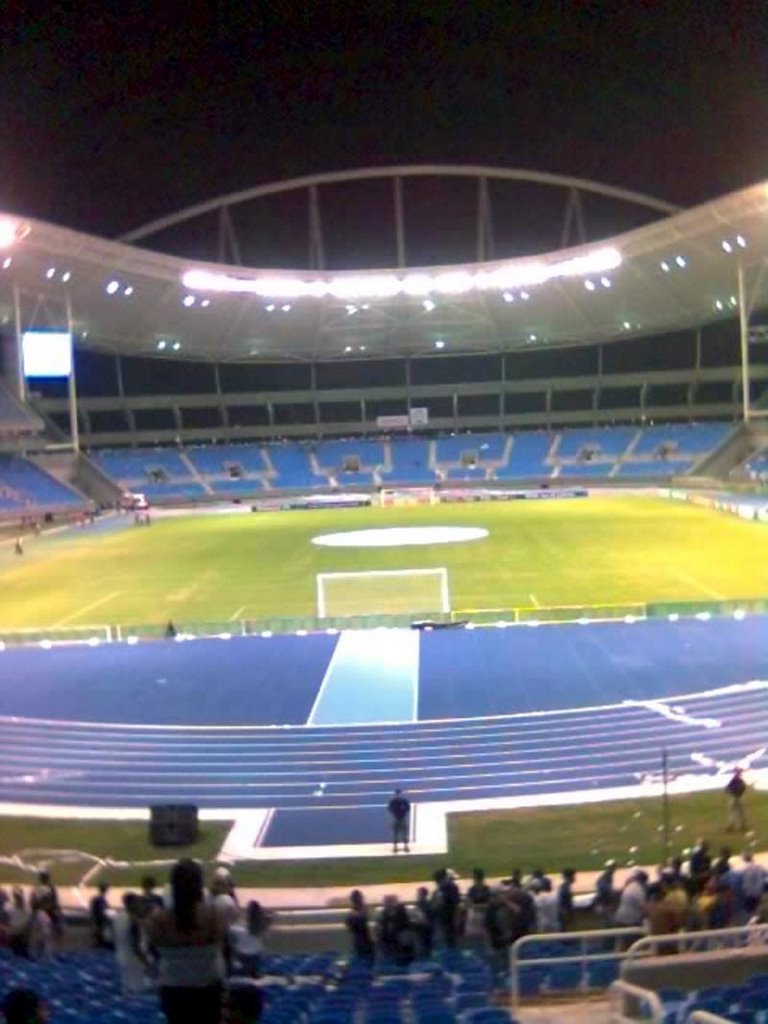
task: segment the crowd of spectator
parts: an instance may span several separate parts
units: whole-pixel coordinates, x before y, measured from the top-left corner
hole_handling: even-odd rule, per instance
[[[230,987],[225,984],[228,978],[254,979],[259,977],[264,950],[264,939],[274,916],[254,900],[241,907],[229,870],[218,868],[207,892],[199,862],[180,859],[172,869],[169,887],[159,893],[154,877],[146,876],[139,892],[125,892],[117,909],[110,905],[108,884],[100,885],[89,906],[91,945],[114,950],[124,996],[136,996],[156,988],[168,1024],[220,1024],[225,1001],[248,1005],[247,1020],[257,1020],[261,1000],[258,985]],[[28,898],[19,886],[9,894],[0,889],[0,944],[18,956],[44,962],[56,953],[63,930],[63,919],[56,888],[47,872],[42,872]]]
[[[386,897],[377,915],[369,914],[362,892],[355,889],[350,896],[350,908],[346,922],[355,955],[367,962],[380,961],[403,965],[429,957],[436,946],[452,949],[460,944],[486,953],[503,967],[511,945],[524,935],[563,932],[574,929],[576,914],[574,895],[575,871],[567,867],[556,881],[539,869],[526,878],[518,868],[499,884],[489,885],[481,868],[474,870],[471,883],[463,894],[452,871],[443,869],[434,874],[434,889],[419,888],[413,903],[405,904],[394,895]],[[761,922],[760,910],[768,876],[748,851],[736,863],[729,849],[722,849],[718,857],[712,858],[706,840],[699,841],[687,862],[677,856],[658,868],[653,880],[644,869],[633,870],[620,888],[616,884],[616,862],[609,861],[598,878],[588,908],[597,927],[644,927],[653,934],[666,934],[682,930],[715,929]]]
[[[206,892],[201,865],[192,860],[179,860],[172,870],[169,887],[159,892],[154,877],[145,877],[140,891],[124,893],[118,908],[111,906],[109,885],[100,885],[90,904],[90,936],[93,947],[114,949],[123,995],[130,996],[156,989],[168,1024],[219,1024],[230,978],[251,979],[251,987],[237,987],[237,998],[251,1000],[248,1020],[258,1020],[260,993],[257,981],[265,958],[265,940],[274,916],[254,900],[242,906],[227,868],[217,869]],[[576,871],[567,867],[556,880],[537,869],[525,878],[518,868],[498,884],[490,884],[481,868],[475,869],[464,892],[455,873],[445,867],[435,873],[432,887],[419,887],[412,902],[404,902],[394,895],[386,896],[378,911],[370,912],[361,889],[352,890],[345,923],[354,957],[364,964],[403,968],[430,957],[436,949],[452,950],[460,945],[488,957],[499,969],[506,966],[511,945],[525,935],[564,932],[577,926],[574,893]],[[608,861],[586,906],[596,927],[645,927],[652,935],[759,923],[768,876],[749,851],[736,860],[726,847],[713,857],[706,840],[700,840],[686,861],[674,856],[651,877],[642,869],[634,869],[619,888],[616,884],[616,864]],[[19,886],[9,894],[0,889],[0,944],[18,956],[43,961],[54,955],[63,932],[63,917],[55,884],[47,872],[42,872],[27,897]]]

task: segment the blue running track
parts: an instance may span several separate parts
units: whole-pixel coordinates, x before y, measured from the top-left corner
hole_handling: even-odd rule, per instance
[[[768,682],[744,683],[768,680],[768,618],[753,617],[737,623],[733,619],[456,631],[423,634],[418,645],[418,721],[355,725],[372,719],[353,711],[377,699],[377,662],[361,667],[358,695],[344,677],[346,725],[307,724],[339,639],[331,636],[289,637],[7,652],[0,654],[0,802],[89,807],[145,807],[151,803],[188,801],[209,809],[278,808],[265,841],[271,846],[370,841],[385,838],[386,824],[381,809],[395,786],[406,786],[416,802],[545,795],[630,785],[657,772],[660,748],[666,745],[673,774],[711,774],[714,764],[750,758],[753,765],[767,767]],[[684,698],[725,686],[731,690]]]

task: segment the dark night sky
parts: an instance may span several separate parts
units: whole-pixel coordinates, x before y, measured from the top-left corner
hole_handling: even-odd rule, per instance
[[[632,3],[464,1],[318,0],[314,3],[159,1],[21,3],[7,0],[3,8],[0,82],[0,207],[112,236],[155,217],[230,190],[304,173],[398,162],[487,163],[569,173],[633,188],[688,205],[768,177],[768,18],[759,0],[638,0]]]

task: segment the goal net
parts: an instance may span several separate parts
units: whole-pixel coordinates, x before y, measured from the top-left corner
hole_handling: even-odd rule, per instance
[[[360,572],[321,573],[317,575],[317,613],[320,618],[347,617],[357,615],[446,613],[450,611],[450,602],[447,568],[433,568]]]

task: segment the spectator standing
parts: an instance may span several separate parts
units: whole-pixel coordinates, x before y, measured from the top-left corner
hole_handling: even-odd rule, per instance
[[[215,872],[210,889],[211,900],[221,918],[225,931],[236,923],[240,915],[240,910],[236,898],[234,884],[228,869],[220,866]]]
[[[745,851],[742,857],[743,867],[741,871],[741,891],[745,910],[750,917],[758,911],[766,886],[766,871],[761,865],[755,863],[751,851]]]
[[[616,865],[614,860],[608,860],[604,869],[597,879],[595,896],[592,906],[592,910],[596,915],[607,918],[614,912],[616,904],[616,891],[614,887]]]
[[[273,921],[273,915],[264,909],[258,901],[251,899],[246,908],[245,921],[236,923],[230,927],[228,935],[231,957],[238,962],[243,972],[253,977],[261,976],[265,951],[265,937]]]
[[[28,946],[29,956],[35,961],[47,961],[53,954],[54,927],[46,902],[37,895],[33,895],[31,901],[31,910],[28,927]]]
[[[534,896],[536,911],[536,932],[551,933],[559,931],[559,908],[557,895],[554,893],[551,878],[545,877],[538,881],[537,886],[534,890]]]
[[[691,852],[689,866],[691,885],[694,894],[701,891],[709,875],[712,863],[712,859],[709,850],[709,845],[707,839],[701,838]]]
[[[142,890],[141,899],[143,916],[148,916],[153,910],[164,907],[163,897],[156,891],[157,885],[155,877],[151,875],[147,875],[142,878],[141,886]]]
[[[12,952],[18,956],[25,957],[29,955],[29,927],[30,913],[27,907],[24,892],[21,887],[15,886],[12,892],[11,904],[7,912],[8,920],[8,945]]]
[[[63,932],[63,918],[57,889],[48,871],[41,871],[38,875],[38,883],[33,894],[38,903],[48,914],[52,924],[55,936],[60,936]]]
[[[466,918],[466,936],[470,941],[484,940],[485,934],[485,928],[484,924],[486,908],[491,896],[491,890],[485,879],[484,869],[476,868],[472,871],[473,881],[467,890],[465,896],[467,909]]]
[[[428,959],[432,953],[434,942],[434,912],[428,889],[424,887],[418,887],[417,894],[412,915],[412,922],[416,943],[416,951],[419,958]]]
[[[635,870],[630,876],[623,888],[620,895],[618,907],[614,916],[614,923],[621,927],[640,927],[647,916],[647,889],[648,877],[647,873],[641,870]]]
[[[459,934],[461,895],[452,872],[442,867],[436,871],[433,877],[436,884],[436,888],[432,897],[432,904],[436,931],[446,948],[452,949],[456,947]]]
[[[93,944],[97,948],[112,948],[111,924],[107,894],[110,886],[106,883],[101,883],[98,887],[97,894],[90,900],[90,918]]]
[[[746,819],[743,804],[743,799],[747,788],[743,776],[743,770],[737,767],[725,788],[729,804],[727,831],[733,831],[746,832]]]
[[[146,990],[151,962],[145,950],[141,923],[143,916],[143,899],[137,893],[125,893],[122,900],[123,906],[115,915],[112,924],[113,939],[122,992],[126,996],[139,994]]]
[[[415,957],[415,939],[407,909],[395,895],[387,895],[384,900],[377,924],[377,941],[380,954],[383,960],[393,962],[399,966],[407,966]]]
[[[574,915],[573,886],[576,876],[575,870],[571,868],[566,868],[562,874],[562,881],[557,893],[560,928],[563,932],[567,930],[573,925]]]
[[[368,911],[362,891],[355,888],[350,894],[350,908],[345,921],[346,927],[351,939],[353,952],[356,957],[365,963],[373,964],[375,954],[373,941],[371,937]]]
[[[147,932],[150,945],[157,953],[161,1008],[169,1024],[188,1024],[193,1020],[198,1024],[220,1024],[225,969],[222,948],[224,929],[215,907],[205,901],[202,870],[199,863],[183,858],[174,865],[171,877],[172,908],[155,910],[147,921]]]
[[[403,846],[405,852],[409,854],[410,818],[411,804],[400,789],[396,789],[394,794],[387,807],[392,820],[393,840],[393,853],[398,853],[399,846]]]

